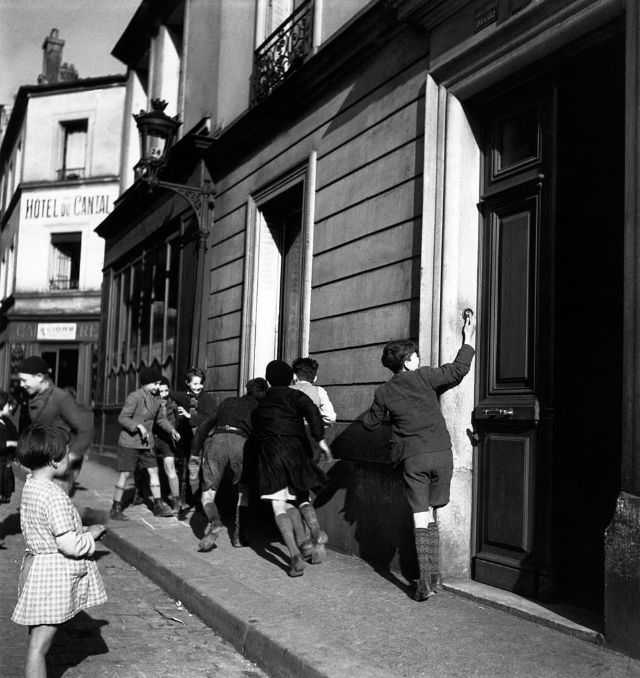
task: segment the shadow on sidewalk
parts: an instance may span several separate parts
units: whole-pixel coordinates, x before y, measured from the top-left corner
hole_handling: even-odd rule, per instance
[[[80,664],[89,656],[109,653],[109,649],[102,637],[101,628],[106,625],[107,621],[93,618],[82,610],[72,619],[60,626],[55,636],[50,650],[47,656],[47,677],[52,678],[61,678],[67,670]]]

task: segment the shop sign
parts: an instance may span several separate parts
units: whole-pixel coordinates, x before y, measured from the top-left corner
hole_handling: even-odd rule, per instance
[[[38,323],[37,328],[37,340],[70,341],[76,340],[77,328],[77,323]]]
[[[7,329],[9,338],[13,341],[23,342],[42,341],[97,341],[99,334],[99,321],[82,321],[80,322],[10,322]]]

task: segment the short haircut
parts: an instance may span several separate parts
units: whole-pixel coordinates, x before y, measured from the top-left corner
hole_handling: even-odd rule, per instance
[[[159,381],[160,385],[164,385],[170,388],[171,388],[170,382],[168,378],[166,376],[162,376]]]
[[[409,360],[412,354],[417,352],[417,348],[414,342],[410,340],[398,340],[387,343],[384,348],[381,359],[382,365],[386,367],[395,373],[402,371],[405,361]]]
[[[185,382],[188,384],[193,377],[199,377],[204,385],[205,381],[205,373],[201,368],[193,367],[186,371]]]
[[[48,425],[35,424],[27,428],[19,437],[17,448],[17,461],[27,468],[33,470],[45,467],[52,462],[59,462],[66,456],[69,437],[68,432],[59,427]]]
[[[317,361],[309,357],[304,358],[297,358],[292,364],[292,368],[296,376],[300,379],[310,382],[314,380],[317,374],[319,365]]]
[[[246,385],[246,390],[248,395],[255,396],[262,394],[265,394],[268,389],[268,382],[263,378],[260,377],[249,380]]]

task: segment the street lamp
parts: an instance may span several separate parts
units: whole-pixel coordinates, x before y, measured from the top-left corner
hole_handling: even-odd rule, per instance
[[[136,179],[147,184],[150,192],[156,188],[167,189],[181,196],[192,208],[197,219],[198,237],[198,247],[194,323],[192,338],[191,354],[194,364],[198,363],[199,341],[199,320],[203,297],[203,278],[205,254],[214,205],[214,192],[209,181],[205,179],[205,186],[198,187],[166,181],[158,179],[158,173],[167,163],[168,154],[174,142],[178,128],[182,124],[178,117],[170,117],[164,111],[168,103],[160,99],[151,99],[151,111],[142,110],[133,116],[136,122],[140,138],[141,157],[134,169]]]

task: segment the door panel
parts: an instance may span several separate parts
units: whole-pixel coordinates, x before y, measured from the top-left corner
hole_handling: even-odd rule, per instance
[[[486,119],[485,139],[486,174],[481,208],[483,216],[482,237],[483,256],[482,277],[483,300],[481,325],[483,332],[480,360],[480,394],[474,413],[474,425],[478,435],[476,551],[473,564],[475,578],[485,583],[531,596],[539,596],[539,571],[544,569],[545,551],[536,538],[536,532],[545,518],[535,511],[541,487],[537,485],[538,469],[545,466],[548,448],[541,446],[541,407],[545,382],[538,374],[546,369],[536,347],[541,327],[539,320],[544,274],[540,266],[542,211],[545,199],[543,176],[544,141],[543,124],[547,99],[541,90],[540,97],[530,101],[515,99],[502,101]],[[548,422],[542,422],[542,431],[548,431]]]

